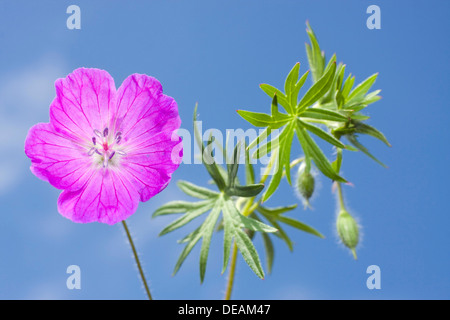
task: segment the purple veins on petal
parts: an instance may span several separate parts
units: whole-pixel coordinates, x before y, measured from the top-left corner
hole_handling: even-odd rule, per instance
[[[122,221],[135,212],[139,201],[144,202],[163,190],[170,182],[172,174],[181,163],[172,161],[172,151],[179,143],[181,139],[173,139],[173,134],[181,125],[177,104],[174,99],[163,94],[161,83],[155,78],[140,74],[130,75],[117,90],[113,79],[105,70],[82,68],[75,70],[65,78],[56,80],[56,97],[50,106],[50,122],[46,124],[39,124],[31,128],[25,143],[25,152],[31,160],[31,170],[36,176],[63,191],[58,201],[58,210],[64,216],[75,222],[87,223],[96,221],[111,224]],[[104,124],[114,124],[110,130]],[[109,139],[110,133],[114,135],[114,139]],[[120,144],[125,145],[125,150]]]

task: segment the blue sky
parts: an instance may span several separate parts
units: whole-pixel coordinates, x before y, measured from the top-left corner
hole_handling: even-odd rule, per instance
[[[0,189],[0,299],[144,299],[145,295],[121,225],[76,224],[60,216],[55,205],[59,191],[32,175],[23,148],[26,133],[33,124],[48,121],[49,105],[55,95],[54,82],[79,67],[94,67],[107,70],[114,78],[117,86],[131,73],[145,73],[160,79],[166,93],[177,100],[183,127],[190,130],[194,104],[198,101],[200,118],[205,128],[230,129],[251,127],[234,112],[239,109],[267,112],[271,100],[258,88],[261,82],[281,87],[287,73],[297,61],[303,71],[308,70],[304,45],[306,41],[305,21],[309,20],[329,58],[333,52],[360,81],[376,72],[380,72],[375,87],[382,89],[383,99],[368,108],[369,122],[384,132],[394,147],[390,148],[368,137],[362,140],[390,169],[385,169],[361,154],[349,153],[344,160],[343,173],[356,186],[344,188],[347,204],[363,226],[363,237],[356,262],[338,242],[334,229],[336,209],[329,180],[322,177],[320,191],[313,203],[314,211],[295,210],[291,215],[319,229],[327,238],[320,239],[289,229],[295,244],[294,252],[290,252],[281,241],[275,242],[276,254],[273,272],[262,281],[257,278],[241,258],[238,262],[236,284],[232,297],[238,299],[450,299],[449,211],[447,206],[450,156],[447,140],[450,136],[448,39],[450,2],[442,1],[293,1],[214,1],[4,1],[0,2]],[[185,235],[189,228],[159,238],[157,234],[173,217],[151,219],[152,212],[168,200],[187,199],[172,182],[167,189],[146,203],[128,219],[155,299],[222,299],[227,275],[221,275],[222,234],[213,237],[205,282],[200,286],[197,247],[175,277],[170,276],[182,246],[175,242]],[[201,165],[182,165],[173,176],[173,182],[181,178],[204,186],[209,176]],[[276,205],[300,203],[285,181],[269,203]],[[81,267],[82,290],[68,290],[66,268],[73,263]],[[370,30],[366,27],[367,7],[372,4],[381,7],[381,30]],[[66,8],[73,3],[81,7],[81,30],[68,30]],[[381,270],[381,290],[367,290],[368,265],[378,265]],[[258,237],[255,244],[263,259],[262,242]]]

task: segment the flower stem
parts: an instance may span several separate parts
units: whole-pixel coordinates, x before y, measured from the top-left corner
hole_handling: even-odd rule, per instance
[[[345,205],[344,201],[342,188],[341,183],[336,181],[335,183],[337,184],[338,197],[339,201],[340,209],[345,209]]]
[[[234,243],[233,248],[231,260],[230,269],[227,286],[224,300],[230,300],[234,281],[236,266],[237,257],[238,249],[236,243]]]
[[[124,228],[131,247],[140,275],[144,285],[144,287],[148,296],[149,300],[153,300],[152,296],[149,289],[144,273],[137,253],[134,243],[125,220],[123,220],[122,223]]]
[[[224,300],[230,300],[233,286],[234,284],[236,265],[238,249],[236,243],[234,242],[230,265],[229,275],[227,283],[227,288],[226,288]],[[253,197],[248,199],[242,211],[242,215],[247,216],[251,215],[256,209],[259,205],[260,201],[255,202],[255,197]],[[274,152],[271,157],[270,161],[265,170],[259,183],[264,183],[268,177],[275,160]]]

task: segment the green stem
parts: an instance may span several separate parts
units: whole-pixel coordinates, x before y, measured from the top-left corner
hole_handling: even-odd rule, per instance
[[[236,266],[238,249],[236,243],[234,242],[231,258],[230,268],[224,300],[230,300],[233,287],[234,283]],[[255,197],[251,197],[246,203],[242,211],[242,215],[247,216],[251,215],[255,211],[259,204],[259,201],[255,203]],[[268,177],[269,174],[274,163],[274,154],[272,154],[271,158],[268,165],[265,170],[259,183],[264,183]]]
[[[342,188],[341,183],[336,181],[335,183],[337,184],[338,197],[339,201],[340,209],[345,209],[345,205],[344,201]]]
[[[152,298],[146,279],[140,262],[134,243],[126,223],[124,219],[122,222],[124,228],[131,247],[140,275],[144,285],[144,287],[148,296],[149,300],[152,300]]]
[[[236,243],[234,242],[231,260],[230,269],[227,286],[225,295],[224,300],[230,300],[233,286],[234,282],[236,266],[237,257],[238,249]]]

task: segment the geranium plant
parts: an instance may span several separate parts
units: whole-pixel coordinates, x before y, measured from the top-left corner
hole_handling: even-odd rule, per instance
[[[212,138],[205,145],[195,127],[197,106],[194,111],[194,131],[197,143],[201,146],[203,162],[216,187],[216,191],[185,181],[178,181],[179,188],[188,195],[198,199],[196,202],[172,201],[164,205],[154,212],[154,216],[178,213],[184,214],[161,231],[162,235],[184,226],[194,219],[208,212],[204,221],[199,227],[180,241],[185,246],[174,268],[175,273],[196,244],[201,240],[200,261],[200,280],[204,279],[210,242],[215,230],[223,231],[223,272],[227,269],[231,255],[225,299],[230,299],[233,286],[238,251],[257,276],[263,279],[264,273],[260,258],[252,242],[256,233],[260,233],[264,242],[267,270],[271,272],[274,256],[273,236],[281,238],[292,251],[294,245],[283,227],[287,225],[316,236],[323,237],[321,233],[312,227],[287,215],[291,211],[297,208],[296,203],[274,208],[267,207],[267,201],[274,196],[283,178],[292,186],[292,169],[298,166],[295,184],[307,208],[315,186],[315,177],[312,173],[313,165],[326,177],[332,181],[338,194],[338,214],[336,224],[337,232],[343,244],[349,248],[356,259],[356,247],[359,241],[359,227],[345,206],[341,184],[347,182],[340,172],[344,151],[360,151],[384,166],[358,139],[358,135],[370,135],[390,146],[384,134],[364,122],[369,118],[362,112],[366,107],[380,99],[379,90],[368,92],[379,74],[374,74],[355,86],[355,77],[350,74],[345,77],[346,66],[336,62],[336,54],[327,61],[308,22],[306,31],[311,43],[305,45],[310,69],[300,76],[300,63],[296,63],[286,78],[283,91],[268,84],[260,84],[261,89],[271,98],[270,113],[264,113],[259,110],[251,111],[237,110],[238,114],[255,127],[264,128],[261,134],[245,148],[245,185],[237,179],[239,151],[243,142],[237,144],[229,158],[225,147],[224,153],[228,168],[220,167],[214,159],[210,146],[214,143]],[[257,178],[250,157],[259,158],[270,153],[270,161],[261,177]],[[336,160],[330,161],[315,141],[316,138],[321,139],[335,149]],[[304,153],[300,158],[292,159],[291,146],[297,139]],[[311,87],[299,98],[300,90],[304,87],[309,76],[313,79]]]
[[[317,173],[331,180],[338,195],[337,233],[356,258],[356,250],[359,240],[359,227],[345,205],[341,184],[349,183],[340,171],[345,151],[360,151],[384,166],[358,139],[359,135],[370,135],[390,145],[382,133],[365,122],[369,117],[362,113],[366,107],[380,99],[379,90],[369,91],[376,80],[376,73],[355,86],[355,77],[350,74],[346,76],[346,66],[337,62],[335,54],[327,61],[309,24],[306,25],[310,43],[305,45],[310,69],[300,76],[300,63],[296,63],[288,74],[282,90],[265,83],[259,86],[269,97],[270,110],[237,111],[238,115],[261,130],[260,136],[247,144],[241,140],[234,146],[222,145],[211,136],[205,141],[196,127],[197,109],[195,105],[193,120],[195,141],[200,148],[202,161],[212,180],[209,186],[187,181],[178,181],[178,187],[196,201],[170,201],[156,210],[152,216],[182,214],[161,231],[161,235],[177,230],[195,219],[205,218],[200,226],[179,241],[184,246],[174,269],[176,273],[196,244],[200,242],[200,281],[204,281],[211,240],[215,233],[223,233],[223,254],[222,273],[228,269],[229,274],[225,299],[230,299],[233,287],[238,251],[257,276],[264,279],[265,272],[253,241],[259,233],[264,243],[267,272],[271,272],[274,258],[273,237],[281,238],[292,251],[293,243],[283,227],[288,226],[321,238],[322,234],[314,228],[289,216],[290,211],[297,210],[297,203],[271,208],[268,203],[284,179],[299,191],[306,209],[315,190]],[[31,159],[31,169],[34,174],[62,191],[58,201],[58,210],[64,216],[78,223],[97,222],[111,224],[122,223],[130,243],[148,297],[152,299],[134,244],[125,220],[136,211],[139,202],[145,202],[163,190],[171,180],[171,176],[181,163],[183,152],[181,140],[176,132],[181,122],[175,100],[163,93],[159,81],[147,75],[136,74],[129,76],[117,90],[111,76],[105,70],[81,68],[56,82],[56,97],[50,107],[50,122],[37,124],[30,129],[25,144],[26,155]],[[252,159],[258,159],[267,155],[269,160],[261,176],[256,175]],[[321,139],[334,149],[336,158],[330,161],[317,143],[315,139]],[[298,142],[304,152],[300,158],[292,158],[291,145]],[[225,160],[226,166],[219,165],[215,148],[222,149],[221,155]],[[242,163],[245,171],[245,181],[240,181],[237,173]],[[310,88],[306,88],[307,79],[312,79]],[[292,178],[294,168],[297,172],[296,178]]]

